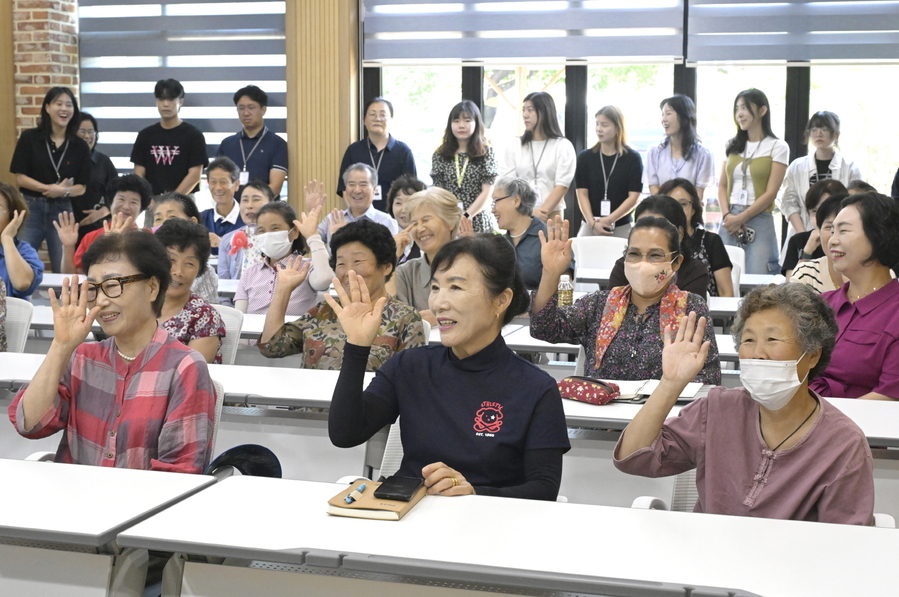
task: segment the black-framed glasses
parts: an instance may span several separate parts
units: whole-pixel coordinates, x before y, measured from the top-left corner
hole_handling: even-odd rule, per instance
[[[492,201],[493,205],[494,205],[500,201],[511,197],[514,195],[509,195],[498,198],[492,198]]]
[[[657,264],[669,261],[667,258],[668,256],[676,253],[677,252],[664,252],[660,250],[650,250],[646,255],[635,249],[626,249],[624,252],[624,258],[627,263],[638,263],[644,260],[644,258],[651,263]]]
[[[124,285],[131,282],[146,280],[149,276],[142,274],[136,274],[134,275],[109,278],[98,284],[88,283],[87,296],[87,300],[92,302],[96,300],[98,296],[98,288],[109,298],[117,298],[122,295]]]

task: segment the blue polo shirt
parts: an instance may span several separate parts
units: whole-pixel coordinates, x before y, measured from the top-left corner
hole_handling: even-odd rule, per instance
[[[394,180],[404,174],[418,176],[412,152],[408,145],[390,136],[388,142],[383,151],[378,151],[368,138],[363,139],[350,145],[347,149],[342,160],[337,188],[337,194],[341,196],[345,189],[343,174],[352,164],[361,163],[373,166],[378,172],[378,184],[381,188],[381,200],[374,201],[375,208],[381,211],[387,211],[386,204],[387,193]]]
[[[229,157],[238,167],[242,171],[246,169],[249,173],[249,180],[259,179],[268,184],[270,183],[270,170],[275,169],[288,173],[288,149],[287,142],[265,126],[261,131],[254,137],[248,137],[244,130],[223,140],[218,149],[216,155]],[[246,163],[243,161],[246,155]]]
[[[228,217],[224,218],[217,213],[214,207],[200,212],[201,219],[200,223],[209,231],[214,233],[221,238],[232,231],[240,229],[245,225],[239,213],[239,206],[235,200],[234,205]],[[211,255],[218,256],[218,247],[213,247],[211,251]]]

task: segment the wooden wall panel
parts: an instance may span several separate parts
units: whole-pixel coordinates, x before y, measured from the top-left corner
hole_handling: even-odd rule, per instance
[[[341,158],[346,147],[358,138],[359,106],[359,0],[303,0],[287,3],[286,23],[287,79],[287,127],[289,142],[290,203],[296,208],[302,208],[303,186],[311,179],[323,180],[328,196],[328,208],[343,207],[343,200],[335,195]]]
[[[14,45],[13,0],[0,0],[0,139],[4,140],[0,144],[0,180],[11,184],[15,183],[15,178],[9,171],[9,166],[18,136],[16,130],[16,98],[15,94],[13,50]]]

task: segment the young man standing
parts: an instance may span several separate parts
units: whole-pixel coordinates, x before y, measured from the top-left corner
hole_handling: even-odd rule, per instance
[[[218,249],[222,237],[231,232],[243,227],[244,223],[241,218],[239,206],[235,199],[235,195],[238,189],[239,179],[239,173],[237,165],[227,157],[219,157],[211,162],[207,170],[207,183],[215,206],[201,212],[201,223],[209,232],[210,241],[213,255],[218,255]]]
[[[268,98],[267,94],[257,86],[249,85],[235,92],[233,99],[243,128],[239,133],[224,139],[218,149],[217,156],[227,156],[240,167],[240,187],[244,186],[251,180],[262,180],[270,187],[275,197],[279,196],[287,174],[288,162],[288,150],[286,141],[267,128],[264,123],[264,116],[267,110]]]
[[[184,89],[179,81],[172,79],[157,81],[155,88],[156,105],[161,118],[159,122],[140,131],[132,149],[131,160],[134,164],[134,173],[150,182],[154,198],[164,193],[174,191],[190,195],[199,190],[199,183],[203,169],[208,163],[206,143],[203,133],[192,125],[181,120],[179,113],[184,101]],[[150,205],[149,216],[151,226],[153,217],[152,210],[155,206],[155,200]]]

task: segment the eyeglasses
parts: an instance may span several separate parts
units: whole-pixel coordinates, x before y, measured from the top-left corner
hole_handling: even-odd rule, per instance
[[[95,301],[98,296],[98,288],[109,298],[117,298],[122,295],[124,285],[131,282],[146,280],[149,276],[142,274],[136,274],[128,276],[109,278],[98,284],[88,283],[87,300],[91,302]]]
[[[493,198],[492,201],[493,205],[496,205],[498,202],[508,198],[512,197],[512,195],[508,195],[503,197],[497,198]]]
[[[95,130],[82,129],[78,129],[77,133],[80,135],[94,137],[98,134]]]
[[[827,127],[815,127],[808,130],[810,135],[825,134],[831,134],[831,129]]]
[[[660,250],[652,250],[645,255],[639,251],[634,249],[628,249],[624,251],[624,258],[627,263],[639,263],[645,259],[652,263],[657,264],[669,261],[667,258],[668,256],[677,253],[675,252],[670,252],[666,253]]]

